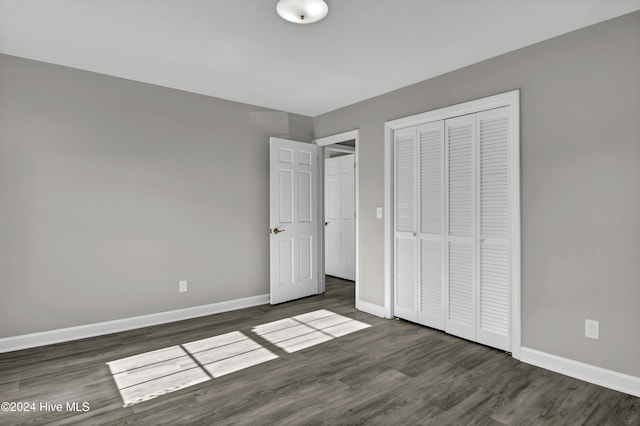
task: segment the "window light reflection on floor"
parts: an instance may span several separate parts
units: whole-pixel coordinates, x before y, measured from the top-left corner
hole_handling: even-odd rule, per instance
[[[230,333],[128,357],[107,363],[123,400],[124,406],[128,406],[188,387],[208,380],[277,358],[277,356],[240,332],[235,331]]]
[[[229,333],[169,347],[124,358],[107,363],[123,400],[125,406],[129,406],[262,363],[278,358],[278,356],[239,331]],[[370,327],[370,325],[323,309],[259,325],[251,330],[262,338],[287,352],[291,353]]]
[[[107,363],[123,400],[124,406],[128,406],[144,401],[209,380],[210,376],[178,345],[121,359]]]
[[[290,353],[314,346],[321,343],[370,327],[370,325],[327,310],[323,309],[255,326],[252,331],[264,339]]]
[[[196,341],[182,345],[193,357],[199,364],[203,366],[210,375],[215,378],[256,365],[279,357],[238,331]]]

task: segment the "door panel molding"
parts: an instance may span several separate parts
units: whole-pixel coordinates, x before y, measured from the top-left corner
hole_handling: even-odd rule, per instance
[[[272,305],[319,293],[318,271],[318,228],[317,181],[318,177],[317,162],[317,145],[277,138],[270,138],[270,227],[269,231],[270,247],[270,300]]]

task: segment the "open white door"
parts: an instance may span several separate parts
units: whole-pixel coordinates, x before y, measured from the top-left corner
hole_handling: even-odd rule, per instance
[[[337,157],[325,159],[325,274],[353,281],[355,280],[355,181],[354,176],[355,154],[350,154]]]
[[[319,293],[318,278],[318,236],[319,232],[317,202],[317,145],[277,138],[270,138],[270,303],[276,304],[312,295]]]

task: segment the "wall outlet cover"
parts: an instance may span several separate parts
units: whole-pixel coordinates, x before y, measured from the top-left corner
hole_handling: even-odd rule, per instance
[[[188,281],[186,280],[183,280],[179,281],[179,291],[180,293],[187,292],[188,290]]]
[[[585,337],[597,340],[599,340],[599,321],[587,319],[585,319]]]

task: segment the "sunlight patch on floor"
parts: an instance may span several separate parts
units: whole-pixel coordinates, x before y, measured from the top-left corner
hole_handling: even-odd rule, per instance
[[[370,327],[370,325],[327,310],[323,309],[255,326],[252,331],[264,339],[290,353],[305,349],[336,338]]]
[[[198,363],[204,367],[211,376],[215,378],[277,358],[279,357],[246,336],[240,332],[237,331],[185,344],[183,346],[193,357]]]
[[[278,358],[278,356],[238,330],[228,333],[115,360],[107,363],[125,406],[129,406],[145,401],[253,366]],[[292,353],[370,327],[370,325],[327,310],[323,309],[255,326],[252,331],[262,338],[287,352]]]
[[[128,406],[144,401],[209,380],[210,376],[179,346],[170,347],[121,359],[107,363],[123,400],[124,406]]]
[[[218,377],[277,358],[277,356],[240,332],[236,331],[225,334],[124,358],[107,363],[123,400],[124,406],[128,406],[166,394]]]

